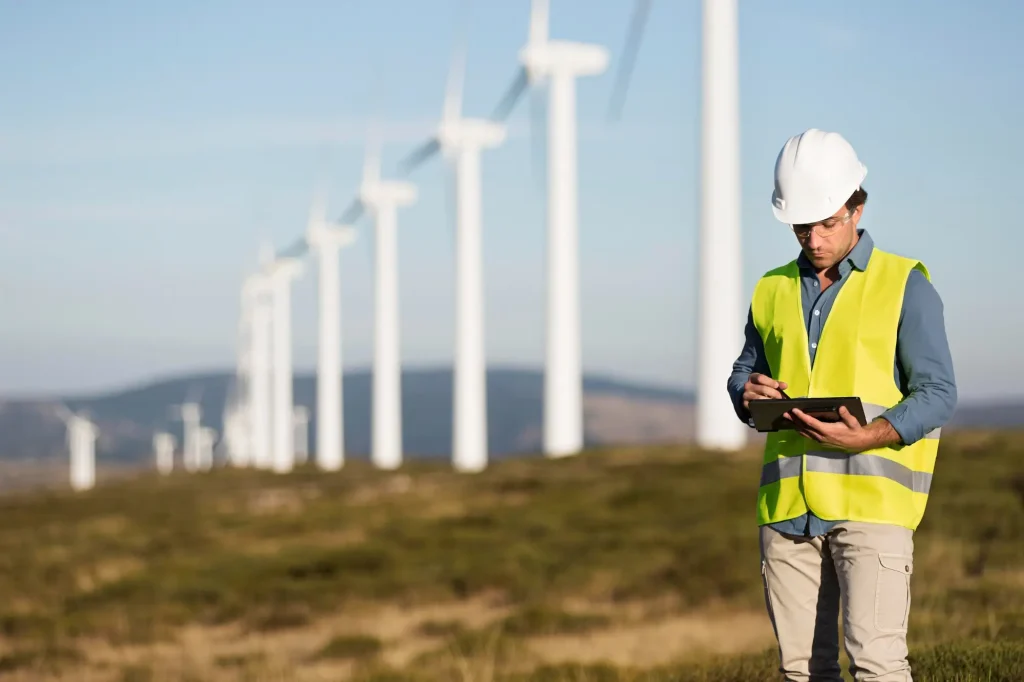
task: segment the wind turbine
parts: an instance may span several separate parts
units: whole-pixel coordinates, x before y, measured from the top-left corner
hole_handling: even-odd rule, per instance
[[[204,426],[199,428],[196,438],[196,465],[199,470],[208,471],[212,468],[213,458],[213,450],[216,439],[216,430],[208,426]]]
[[[95,484],[95,443],[99,433],[97,427],[84,415],[75,413],[63,405],[59,405],[58,410],[59,415],[66,425],[67,431],[66,441],[68,445],[70,462],[69,473],[70,484],[73,490],[80,491],[92,489]]]
[[[156,432],[153,437],[153,445],[157,469],[161,475],[168,475],[173,471],[174,463],[174,451],[176,443],[173,434],[166,432]]]
[[[294,446],[296,462],[300,464],[304,464],[308,457],[308,439],[309,409],[302,405],[296,405],[293,411],[293,428]]]
[[[356,232],[351,227],[329,224],[326,219],[326,209],[322,191],[318,193],[311,208],[305,243],[317,254],[319,282],[317,408],[317,442],[316,457],[319,468],[326,471],[337,471],[344,465],[343,390],[341,352],[341,315],[339,263],[341,249],[355,242]]]
[[[722,386],[743,340],[744,307],[742,298],[740,161],[738,47],[738,0],[703,0],[702,42],[701,191],[699,262],[698,369],[697,438],[698,445],[708,449],[739,450],[746,444],[746,427],[738,420]],[[627,66],[618,88],[624,94],[634,56],[640,44],[643,24],[650,7],[650,0],[638,0],[623,60]]]
[[[270,307],[271,281],[264,271],[273,261],[273,251],[269,244],[263,243],[260,249],[260,270],[246,278],[243,287],[243,295],[249,315],[248,330],[248,347],[250,355],[248,366],[248,384],[246,414],[246,429],[251,461],[258,469],[268,469],[272,467],[271,414],[271,348],[272,312]]]
[[[366,156],[362,180],[357,197],[340,219],[341,224],[352,224],[365,210],[374,217],[375,285],[375,310],[372,445],[371,460],[379,469],[392,470],[398,468],[402,462],[402,430],[401,385],[399,342],[397,236],[397,209],[414,203],[417,198],[416,186],[407,182],[382,180],[380,175],[379,151],[373,147]]]
[[[549,89],[547,130],[549,135],[547,166],[548,192],[547,200],[548,254],[547,349],[544,396],[544,449],[547,456],[558,457],[579,453],[583,446],[582,379],[579,292],[576,99],[576,78],[603,74],[609,62],[608,50],[599,45],[550,40],[548,34],[548,0],[532,0],[528,43],[518,53],[522,66],[492,118],[503,121],[527,87],[546,81]]]
[[[293,408],[293,381],[291,325],[291,284],[302,273],[302,265],[298,259],[288,256],[279,256],[263,268],[267,277],[271,296],[272,358],[272,432],[271,467],[277,473],[289,473],[294,465],[294,443],[292,426]]]
[[[249,414],[248,396],[251,390],[252,358],[252,319],[255,300],[247,279],[241,288],[239,324],[238,331],[238,354],[235,378],[227,394],[222,416],[224,434],[220,446],[230,464],[237,467],[244,467],[250,464],[252,456],[250,434],[247,425]]]
[[[481,182],[480,156],[482,150],[499,146],[506,138],[505,126],[486,120],[461,118],[461,104],[465,65],[464,52],[461,46],[456,51],[450,68],[441,122],[436,135],[410,155],[402,164],[403,170],[408,173],[439,152],[454,162],[456,205],[456,324],[453,388],[453,467],[460,471],[473,472],[484,470],[488,461],[487,438],[486,366],[484,336],[482,267]]]
[[[194,472],[200,468],[199,434],[201,426],[201,416],[202,412],[198,396],[191,390],[184,403],[175,406],[175,416],[181,419],[183,426],[183,439],[182,452],[183,466],[187,472]]]

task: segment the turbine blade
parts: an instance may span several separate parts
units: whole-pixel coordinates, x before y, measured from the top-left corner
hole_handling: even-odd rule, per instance
[[[399,163],[399,172],[404,175],[409,173],[439,151],[440,149],[440,143],[437,138],[433,138],[417,148]]]
[[[459,25],[456,29],[456,38],[447,80],[443,116],[444,120],[455,120],[461,117],[462,103],[466,63],[466,48],[471,0],[461,0],[458,15]]]
[[[542,187],[546,186],[547,172],[547,147],[548,143],[547,126],[547,87],[535,88],[530,91],[531,109],[530,127],[532,168],[534,176],[539,182]]]
[[[636,58],[642,39],[652,0],[636,0],[632,17],[628,31],[626,41],[620,61],[620,66],[610,100],[608,116],[610,120],[618,120],[621,114]]]
[[[511,85],[502,98],[491,117],[494,120],[499,122],[504,120],[511,112],[521,96],[528,86],[529,82],[528,74],[525,68],[520,68],[517,73]]]
[[[530,44],[539,44],[547,42],[549,31],[549,5],[548,0],[531,0],[531,6],[529,35],[528,39]]]
[[[320,173],[315,185],[311,201],[308,218],[307,229],[312,229],[316,226],[322,225],[326,221],[327,205],[327,185],[325,173]]]
[[[279,254],[280,257],[285,258],[297,258],[305,254],[308,250],[308,240],[304,237],[295,241]]]
[[[381,146],[380,135],[375,126],[372,126],[368,133],[365,149],[363,172],[363,183],[373,183],[380,180],[380,166]]]
[[[341,225],[349,225],[355,222],[364,213],[364,206],[362,202],[358,197],[352,202],[341,216],[338,221]]]
[[[68,423],[74,415],[72,411],[63,403],[57,403],[55,406],[55,410],[59,418],[66,423]]]

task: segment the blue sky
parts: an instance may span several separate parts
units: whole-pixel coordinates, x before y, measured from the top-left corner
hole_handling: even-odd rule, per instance
[[[240,279],[255,266],[261,237],[282,248],[300,235],[317,171],[330,170],[333,209],[340,212],[358,182],[366,126],[372,121],[388,134],[385,170],[422,138],[439,115],[455,26],[453,0],[249,1],[142,3],[120,0],[29,2],[0,0],[0,315],[0,393],[109,388],[170,373],[234,365]],[[759,274],[795,256],[794,237],[770,215],[771,169],[784,139],[811,126],[843,132],[868,167],[869,202],[863,224],[882,247],[925,260],[946,305],[946,321],[963,399],[1021,394],[1024,369],[1012,364],[1024,326],[1015,275],[1024,240],[1016,220],[1024,154],[1022,91],[1024,5],[1012,2],[961,2],[765,3],[746,0],[740,5],[744,292],[749,295]],[[632,1],[551,0],[552,37],[600,43],[611,49],[613,69],[579,84],[583,357],[586,370],[671,385],[690,385],[694,374],[699,115],[699,2],[655,0],[623,119],[612,127],[604,117]],[[544,340],[544,236],[542,192],[532,173],[525,101],[513,114],[510,141],[483,158],[487,350],[491,363],[541,366]],[[415,173],[421,200],[400,214],[401,356],[411,366],[450,362],[453,336],[453,245],[443,194],[445,167],[436,161]],[[488,115],[511,78],[527,29],[528,0],[477,0],[473,9],[465,103],[466,114]],[[372,301],[368,242],[364,225],[359,242],[342,254],[345,366],[364,366],[371,361]],[[315,271],[312,264],[294,289],[296,364],[309,369],[315,356]]]

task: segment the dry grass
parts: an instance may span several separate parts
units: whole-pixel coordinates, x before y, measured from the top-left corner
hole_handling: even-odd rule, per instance
[[[220,470],[201,476],[142,477],[109,483],[85,495],[48,491],[0,498],[0,680],[151,682],[195,680],[297,680],[518,682],[667,682],[773,679],[773,642],[758,579],[753,500],[760,462],[755,451],[725,457],[678,447],[604,449],[558,462],[533,458],[502,462],[475,477],[452,474],[443,463],[413,462],[400,473],[378,473],[359,461],[330,476],[305,467],[284,478],[261,472]],[[944,439],[929,513],[917,536],[911,638],[917,680],[970,680],[960,670],[973,670],[979,681],[1024,680],[1024,484],[1024,437],[1009,433],[962,433]]]

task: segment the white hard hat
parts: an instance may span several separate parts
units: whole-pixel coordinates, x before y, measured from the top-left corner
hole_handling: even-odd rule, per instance
[[[780,152],[775,165],[774,178],[775,186],[772,197],[773,212],[776,218],[785,224],[807,224],[823,220],[833,215],[860,186],[867,174],[867,167],[860,162],[852,146],[840,134],[812,128],[789,139]]]

